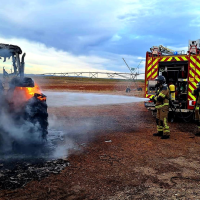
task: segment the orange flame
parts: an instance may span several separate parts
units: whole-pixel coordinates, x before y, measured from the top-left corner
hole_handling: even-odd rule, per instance
[[[40,89],[38,85],[38,84],[35,83],[35,87],[16,87],[14,93],[15,93],[14,96],[19,95],[20,95],[22,99],[26,101],[27,100],[28,100],[33,97],[35,93],[42,94]],[[46,100],[46,97],[41,96],[37,96],[38,99],[42,101]]]

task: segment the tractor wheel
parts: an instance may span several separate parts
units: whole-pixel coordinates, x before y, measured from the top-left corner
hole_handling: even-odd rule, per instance
[[[46,141],[46,137],[48,133],[48,117],[47,106],[46,101],[42,101],[38,99],[35,97],[33,97],[29,102],[27,106],[26,105],[25,114],[25,119],[29,121],[35,125],[36,128],[37,126],[37,131],[41,132],[40,133],[41,139],[45,139]]]

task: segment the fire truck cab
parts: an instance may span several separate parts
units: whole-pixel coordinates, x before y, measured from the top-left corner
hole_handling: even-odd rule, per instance
[[[192,90],[196,89],[196,85],[200,80],[200,39],[194,41],[189,40],[188,49],[186,53],[183,51],[174,51],[165,47],[161,45],[157,47],[153,46],[150,50],[150,52],[146,52],[145,80],[145,97],[148,98],[154,97],[152,96],[156,94],[155,82],[155,78],[159,75],[163,75],[166,79],[166,83],[170,89],[171,97],[172,102],[176,112],[192,112],[195,107],[196,97],[192,95]],[[144,106],[150,110],[155,111],[155,106],[153,102],[147,101]]]

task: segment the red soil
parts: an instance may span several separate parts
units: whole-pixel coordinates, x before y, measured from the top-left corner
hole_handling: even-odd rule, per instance
[[[69,200],[88,199],[110,199],[114,200],[133,199],[196,199],[200,198],[200,192],[199,188],[200,178],[200,166],[199,162],[200,142],[200,138],[194,136],[196,129],[196,125],[192,123],[185,123],[181,122],[169,123],[171,134],[171,138],[167,140],[162,140],[158,137],[151,136],[156,130],[155,118],[146,109],[142,103],[133,103],[131,104],[112,105],[89,107],[75,107],[49,108],[49,115],[55,115],[60,119],[65,121],[66,125],[70,130],[74,125],[78,127],[80,121],[89,119],[94,125],[95,129],[88,131],[86,136],[81,135],[82,130],[75,140],[80,149],[75,151],[71,150],[69,157],[70,166],[65,168],[60,174],[51,176],[40,181],[35,181],[28,183],[25,187],[12,191],[0,191],[0,195],[1,199],[65,199]],[[125,90],[125,83],[123,90],[121,84],[119,87],[110,83],[108,85],[104,84],[100,86],[96,83],[88,85],[82,82],[73,86],[57,85],[54,87],[68,90],[71,89],[75,90],[79,87],[90,90],[104,90],[107,94],[110,87],[110,93],[114,93],[126,95]],[[42,89],[52,89],[52,84],[46,85],[43,82]],[[137,92],[137,96],[143,96],[143,92]],[[135,95],[135,92],[131,91],[130,95]]]

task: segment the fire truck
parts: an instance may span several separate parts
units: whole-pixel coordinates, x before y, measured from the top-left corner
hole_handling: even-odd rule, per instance
[[[150,48],[150,52],[146,52],[145,78],[145,97],[150,98],[156,94],[156,90],[155,85],[156,83],[155,78],[159,75],[163,75],[166,79],[166,83],[170,90],[172,106],[171,105],[169,111],[172,111],[182,113],[187,113],[191,115],[191,113],[195,108],[196,101],[196,97],[192,93],[193,90],[196,89],[196,85],[200,80],[200,39],[194,41],[189,40],[188,50],[185,54],[185,51],[174,51],[168,48],[161,45],[159,46],[154,46]],[[148,101],[144,104],[149,110],[154,111],[156,110],[153,102]]]

